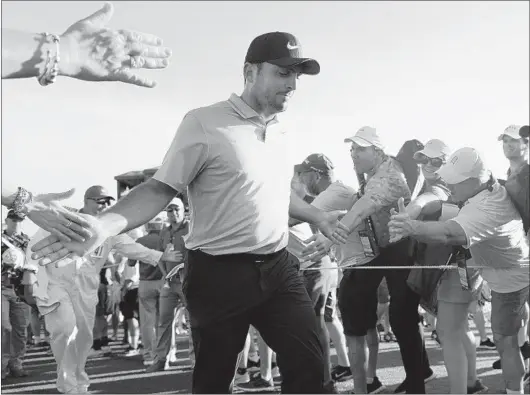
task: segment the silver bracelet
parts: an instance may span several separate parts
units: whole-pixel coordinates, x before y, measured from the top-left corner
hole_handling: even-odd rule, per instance
[[[27,215],[26,205],[32,201],[33,197],[32,193],[21,187],[18,187],[18,191],[16,196],[13,202],[9,208],[13,210],[15,214],[23,218]]]
[[[58,75],[59,70],[60,54],[60,50],[59,46],[60,40],[59,36],[53,34],[43,33],[46,41],[55,43],[56,52],[53,56],[50,50],[47,51],[46,61],[43,72],[40,76],[37,77],[38,81],[41,86],[46,86],[54,83]]]

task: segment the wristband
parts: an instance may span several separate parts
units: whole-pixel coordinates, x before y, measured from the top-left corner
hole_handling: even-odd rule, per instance
[[[9,208],[13,210],[15,214],[21,217],[25,217],[27,213],[26,205],[33,200],[33,195],[28,191],[22,187],[18,187],[18,191],[16,196],[12,204]]]
[[[56,52],[53,56],[50,50],[47,51],[46,62],[44,68],[43,73],[37,77],[38,81],[41,86],[46,86],[54,83],[57,77],[59,69],[60,54],[60,50],[59,45],[60,40],[59,36],[53,34],[43,33],[46,41],[55,43]]]

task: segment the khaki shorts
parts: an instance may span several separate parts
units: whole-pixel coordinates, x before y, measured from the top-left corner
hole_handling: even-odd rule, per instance
[[[491,323],[492,333],[505,336],[513,336],[517,335],[520,328],[521,328],[524,311],[524,307],[529,298],[529,288],[528,286],[518,291],[506,293],[491,292]]]

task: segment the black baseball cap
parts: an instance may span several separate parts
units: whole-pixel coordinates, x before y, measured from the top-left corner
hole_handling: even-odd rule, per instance
[[[297,172],[311,171],[315,171],[322,174],[329,174],[334,168],[333,164],[329,158],[323,154],[319,153],[315,153],[310,155],[300,164],[294,166],[294,171]]]
[[[529,125],[525,125],[521,127],[519,131],[519,134],[521,138],[527,138],[527,140],[530,136],[530,127]]]
[[[245,62],[252,63],[262,63],[267,62],[281,67],[290,68],[296,67],[301,73],[311,75],[317,75],[320,71],[320,65],[316,60],[302,57],[301,45],[297,38],[292,34],[283,32],[266,33],[255,38],[251,43],[249,47],[245,58]]]

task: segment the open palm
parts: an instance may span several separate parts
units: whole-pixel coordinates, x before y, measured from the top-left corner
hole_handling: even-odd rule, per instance
[[[146,87],[154,87],[156,82],[135,73],[130,69],[144,68],[151,69],[160,69],[168,66],[171,52],[168,48],[162,47],[162,40],[154,35],[125,30],[114,30],[106,27],[113,14],[113,7],[111,3],[106,3],[103,8],[88,17],[73,24],[61,36],[61,57],[60,70],[61,74],[82,80],[93,81],[119,81]]]
[[[100,222],[96,217],[84,214],[79,214],[87,221],[91,236],[87,238],[83,242],[79,241],[62,241],[55,235],[51,235],[36,243],[31,249],[33,253],[32,258],[39,261],[39,265],[46,265],[60,260],[71,254],[81,257],[86,255],[94,251],[105,242],[109,235],[103,228]]]

